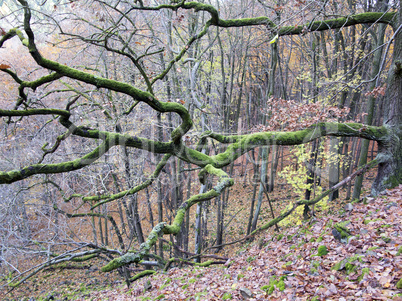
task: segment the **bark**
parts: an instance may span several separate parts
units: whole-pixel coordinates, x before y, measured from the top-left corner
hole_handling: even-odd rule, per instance
[[[395,187],[402,182],[402,29],[402,15],[399,9],[398,17],[393,26],[394,30],[394,47],[393,60],[389,71],[387,88],[385,98],[386,103],[384,113],[384,126],[390,133],[386,141],[379,142],[379,153],[377,157],[381,162],[378,169],[378,173],[372,187],[372,193],[376,195],[385,189]]]

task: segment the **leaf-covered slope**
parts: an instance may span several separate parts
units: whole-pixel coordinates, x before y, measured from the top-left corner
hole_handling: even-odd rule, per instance
[[[129,289],[123,287],[113,290],[91,293],[92,300],[239,300],[245,299],[252,300],[350,300],[398,300],[398,294],[402,294],[402,289],[397,289],[397,283],[402,277],[402,185],[375,199],[367,199],[366,205],[362,203],[346,206],[342,215],[329,215],[317,218],[299,227],[290,228],[272,236],[267,236],[227,262],[225,266],[205,268],[194,267],[181,269],[175,268],[165,274],[161,273],[139,280]]]

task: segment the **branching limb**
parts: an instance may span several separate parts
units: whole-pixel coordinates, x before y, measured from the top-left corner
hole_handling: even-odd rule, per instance
[[[154,181],[159,175],[163,168],[167,163],[169,159],[172,155],[168,154],[167,153],[162,159],[156,167],[155,171],[152,174],[148,179],[139,185],[136,186],[128,190],[122,191],[118,193],[108,196],[99,196],[83,197],[83,201],[96,201],[101,199],[105,199],[105,200],[98,203],[97,203],[91,207],[91,211],[92,210],[101,205],[115,200],[126,196],[134,194],[144,189],[153,183]]]
[[[31,13],[30,9],[26,0],[18,0],[24,6],[24,28],[28,37],[29,45],[28,47],[31,55],[38,65],[42,67],[53,71],[61,75],[96,86],[98,88],[103,88],[122,93],[131,96],[135,100],[143,102],[147,104],[155,110],[162,113],[173,112],[178,114],[182,120],[182,123],[176,129],[172,131],[171,138],[174,144],[179,145],[182,137],[182,136],[190,130],[193,124],[190,114],[184,106],[178,103],[159,101],[155,96],[148,92],[140,90],[129,84],[115,80],[105,78],[67,66],[51,60],[44,58],[36,47],[34,35],[30,25]]]
[[[96,149],[84,156],[80,158],[74,160],[61,163],[47,164],[36,164],[23,168],[19,170],[14,170],[7,172],[0,172],[0,184],[9,184],[29,177],[38,174],[53,174],[66,172],[75,170],[80,169],[91,164],[99,158],[109,150],[113,146],[108,139],[101,143]]]
[[[224,152],[213,156],[209,156],[195,150],[183,146],[185,150],[174,154],[182,160],[201,166],[210,164],[218,168],[226,166],[247,152],[257,147],[273,145],[298,145],[310,142],[318,138],[326,136],[349,137],[358,137],[381,142],[386,140],[389,134],[387,128],[383,126],[379,127],[366,125],[357,123],[350,123],[346,124],[326,122],[313,125],[303,130],[291,132],[263,132],[241,135],[226,136],[212,133],[206,133],[202,140],[207,136],[217,140],[223,143],[230,143]]]
[[[12,288],[10,291],[24,282],[42,270],[50,266],[64,262],[68,261],[72,261],[81,262],[87,260],[99,255],[103,250],[98,249],[96,250],[92,250],[75,253],[67,252],[59,256],[50,259],[44,263],[24,272],[25,273],[29,273],[21,279],[14,283],[22,274],[17,276],[11,280],[8,284]]]
[[[228,177],[228,176],[225,172],[210,165],[207,165],[202,172],[204,178],[206,173],[217,176],[219,177],[219,181],[215,187],[207,192],[192,196],[179,207],[174,220],[171,226],[164,222],[160,223],[153,228],[146,241],[140,247],[137,253],[128,253],[111,261],[101,269],[104,273],[132,263],[138,263],[146,256],[158,240],[158,238],[164,234],[171,234],[176,235],[180,230],[184,219],[185,213],[192,206],[200,202],[206,201],[218,196],[222,193],[225,188],[233,185],[234,181]]]
[[[0,40],[0,48],[3,47],[4,43],[8,40],[14,37],[14,36],[18,36],[18,37],[23,45],[27,47],[28,47],[28,41],[24,36],[21,30],[20,30],[16,28],[12,28],[14,29],[10,29]]]

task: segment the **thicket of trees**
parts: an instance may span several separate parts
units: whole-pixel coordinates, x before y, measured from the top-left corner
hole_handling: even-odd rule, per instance
[[[98,257],[105,262],[102,272],[118,269],[128,283],[152,271],[152,266],[169,266],[172,262],[209,257],[222,260],[220,256],[204,254],[206,250],[219,250],[232,239],[225,235],[227,226],[236,215],[227,216],[226,209],[235,198],[230,189],[235,183],[251,185],[250,200],[243,200],[249,218],[243,234],[250,235],[278,224],[303,204],[305,217],[309,216],[309,207],[327,196],[332,203],[338,196],[338,188],[347,187],[347,197],[360,198],[363,170],[378,164],[378,173],[372,188],[373,195],[402,183],[401,118],[402,18],[399,1],[260,1],[250,0],[209,2],[205,1],[33,1],[19,0],[1,2],[0,54],[2,135],[0,157],[0,245],[2,270],[12,272],[9,285],[17,285],[47,266],[66,261],[83,261]],[[301,195],[280,215],[258,226],[263,199],[275,189],[278,173],[299,180]],[[33,257],[44,258],[42,265],[22,272],[23,260]],[[129,267],[133,263],[145,266],[145,272],[133,276]],[[293,152],[297,157],[289,168],[285,156]],[[377,157],[367,165],[369,155]],[[354,186],[350,180],[359,174]],[[170,234],[170,242],[161,237]]]

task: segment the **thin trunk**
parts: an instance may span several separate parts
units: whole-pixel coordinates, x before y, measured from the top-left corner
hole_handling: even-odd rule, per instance
[[[267,183],[267,171],[268,167],[269,149],[268,147],[263,147],[261,151],[261,159],[262,163],[261,164],[261,174],[260,181],[266,185]],[[258,218],[260,213],[263,197],[264,191],[263,184],[260,184],[258,196],[258,200],[252,223],[252,225],[251,232],[255,230],[257,226]]]

